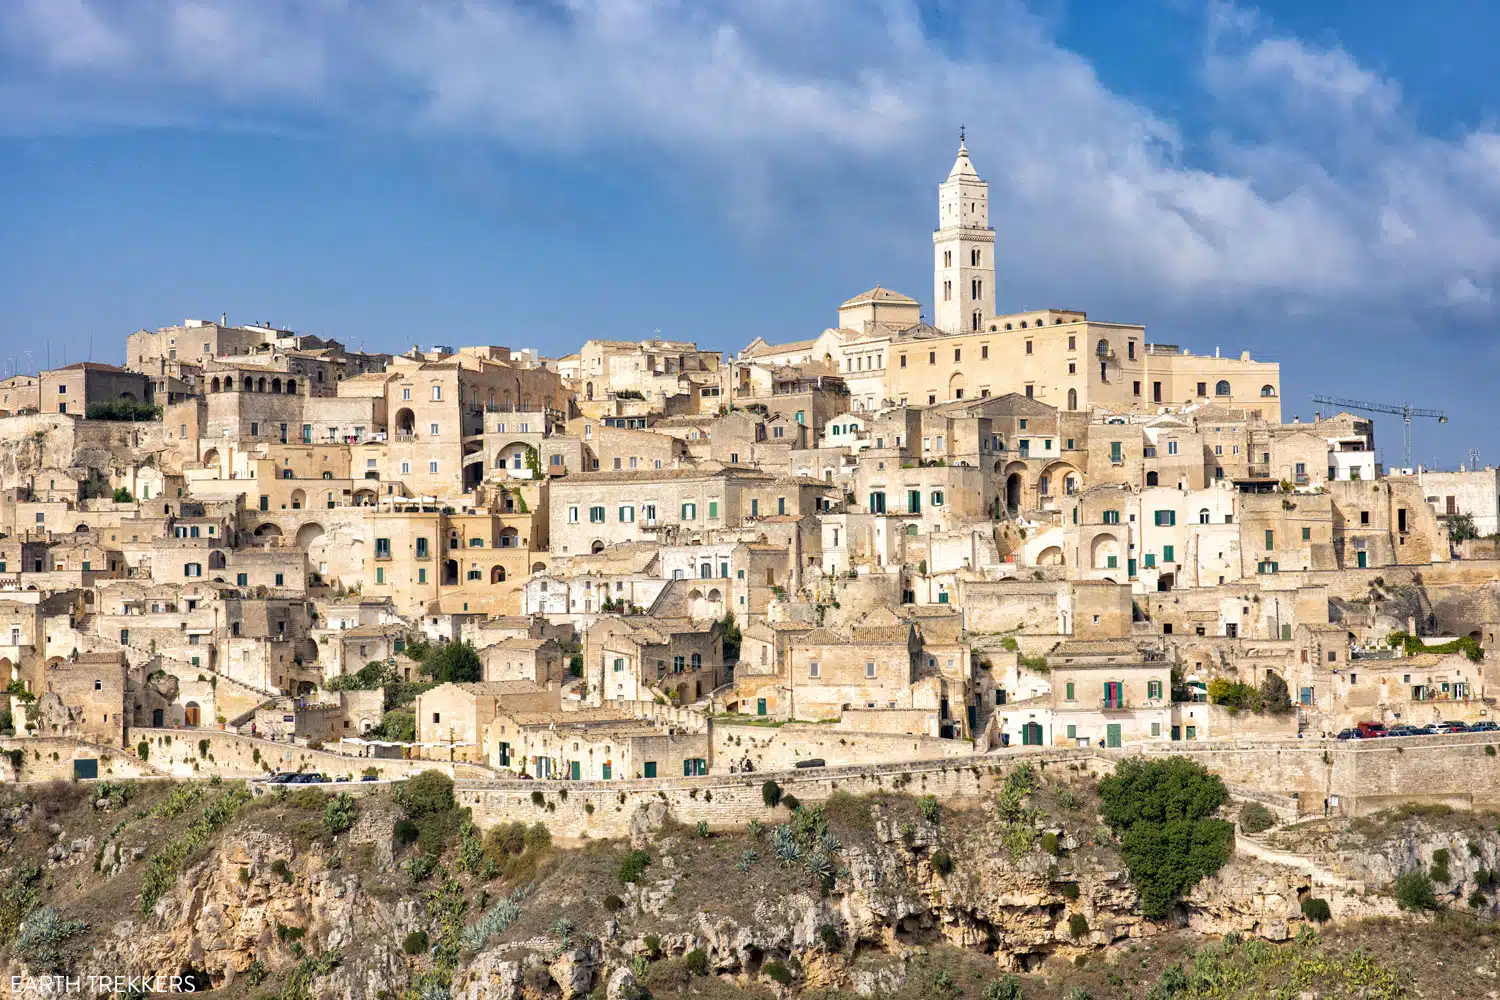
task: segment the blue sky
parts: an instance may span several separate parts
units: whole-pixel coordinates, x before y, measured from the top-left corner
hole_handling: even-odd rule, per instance
[[[269,320],[379,351],[440,343],[503,343],[561,354],[588,337],[678,336],[732,351],[756,336],[800,340],[833,322],[837,302],[878,282],[928,300],[936,185],[950,166],[959,122],[991,190],[1001,308],[1083,307],[1096,319],[1144,323],[1152,340],[1280,360],[1288,413],[1312,414],[1312,392],[1447,408],[1450,424],[1416,426],[1416,457],[1425,462],[1500,461],[1500,438],[1488,411],[1500,354],[1494,330],[1500,261],[1500,82],[1486,70],[1500,15],[1494,4],[1104,2],[725,2],[409,0],[0,0],[0,365],[120,358],[129,331],[227,312],[232,321]],[[1399,461],[1399,424],[1381,419],[1383,460]]]

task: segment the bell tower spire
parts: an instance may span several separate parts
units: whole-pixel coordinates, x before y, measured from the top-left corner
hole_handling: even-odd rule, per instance
[[[988,184],[980,178],[971,161],[966,142],[966,127],[961,125],[959,150],[950,173],[939,187],[939,227],[934,233],[934,289],[933,326],[951,333],[985,330],[994,314],[994,233],[988,218]]]

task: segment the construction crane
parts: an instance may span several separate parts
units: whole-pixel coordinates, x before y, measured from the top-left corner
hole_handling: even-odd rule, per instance
[[[1314,395],[1312,400],[1316,403],[1330,405],[1343,409],[1374,413],[1400,415],[1403,419],[1403,443],[1404,465],[1407,469],[1412,467],[1411,423],[1413,417],[1435,418],[1440,424],[1449,422],[1446,414],[1438,410],[1417,408],[1405,403],[1397,405],[1383,404],[1319,395]]]

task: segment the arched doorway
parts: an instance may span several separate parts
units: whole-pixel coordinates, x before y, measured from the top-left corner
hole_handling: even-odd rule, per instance
[[[1146,473],[1146,478],[1145,485],[1148,487],[1155,487],[1159,485],[1159,477],[1158,472],[1153,470]]]
[[[504,567],[498,565],[491,568],[490,580],[491,584],[496,584],[505,582],[506,578],[506,573]]]
[[[1065,565],[1065,556],[1061,547],[1053,545],[1043,549],[1037,556],[1035,561],[1037,566],[1051,566],[1060,567]]]
[[[299,510],[304,508],[306,504],[306,495],[305,491],[299,488],[292,491],[290,498],[292,509]]]
[[[184,716],[184,725],[190,728],[196,728],[200,725],[201,717],[201,710],[198,703],[190,701],[185,705]]]
[[[458,585],[459,580],[459,569],[457,560],[452,559],[444,560],[443,569],[443,585],[448,586]]]
[[[599,554],[604,551],[605,545],[602,540],[596,540],[591,544],[591,548],[590,550],[592,554]]]
[[[1043,743],[1043,733],[1042,726],[1038,723],[1033,721],[1027,723],[1022,726],[1022,744],[1026,746],[1041,746]]]
[[[1021,473],[1013,472],[1006,477],[1006,506],[1010,513],[1015,514],[1021,509],[1023,483]]]
[[[395,429],[398,434],[410,435],[414,433],[415,423],[414,412],[409,408],[404,407],[397,411],[395,422]]]
[[[257,527],[254,532],[255,539],[266,540],[282,537],[282,530],[275,522],[265,522]]]
[[[1091,546],[1091,568],[1096,569],[1117,569],[1119,564],[1119,542],[1113,534],[1105,532],[1095,536]]]

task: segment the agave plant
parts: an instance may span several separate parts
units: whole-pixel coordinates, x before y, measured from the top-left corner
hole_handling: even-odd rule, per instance
[[[776,827],[773,833],[773,849],[777,858],[788,864],[795,863],[802,855],[801,847],[795,835],[787,825],[781,824]]]
[[[824,830],[821,837],[821,844],[822,850],[825,854],[832,855],[836,854],[840,851],[842,846],[836,835],[830,830]]]
[[[828,857],[820,853],[814,853],[807,856],[804,863],[808,872],[817,879],[824,882],[832,881],[834,868]]]

